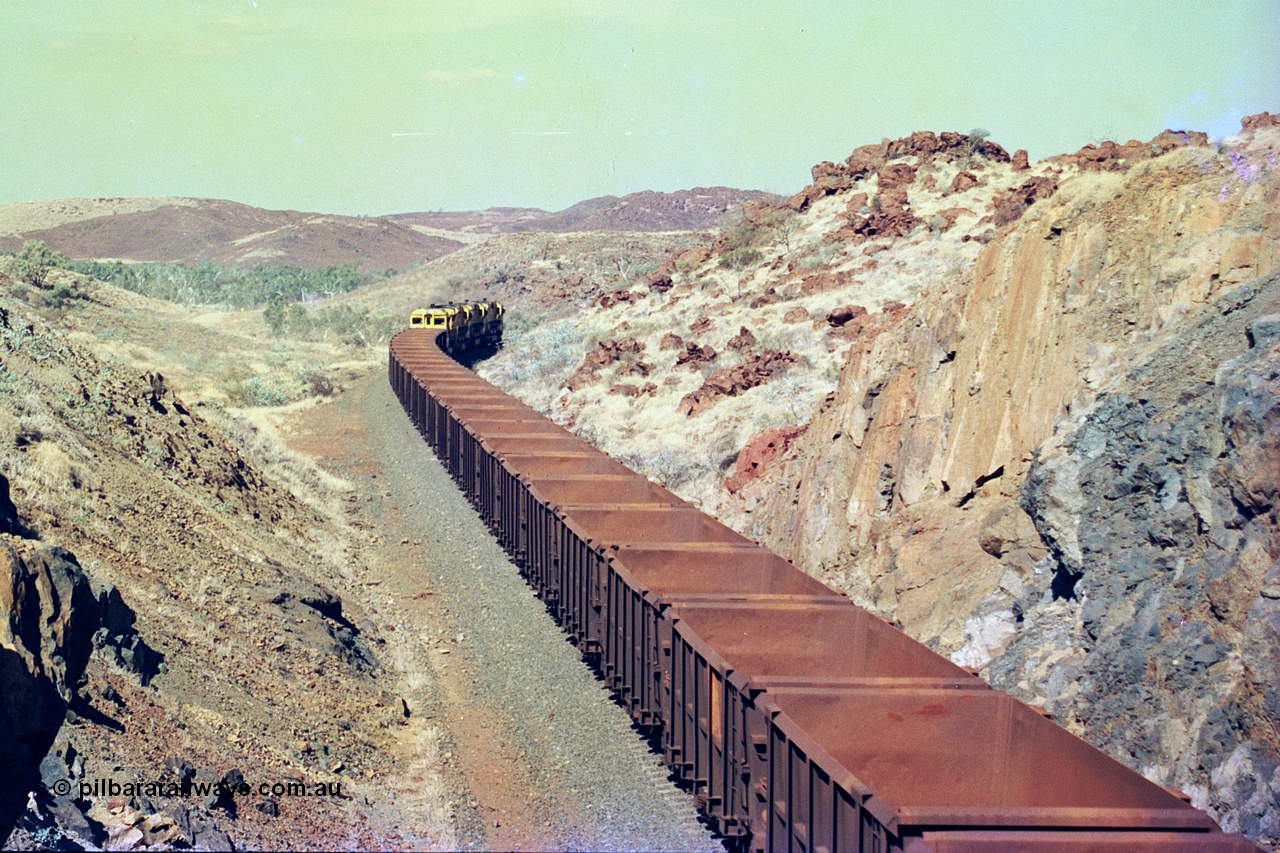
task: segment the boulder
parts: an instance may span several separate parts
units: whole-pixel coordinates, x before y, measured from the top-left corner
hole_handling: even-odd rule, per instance
[[[1016,172],[1025,171],[1030,168],[1028,152],[1024,149],[1019,149],[1013,153],[1011,164],[1011,169]]]
[[[879,190],[883,191],[908,185],[914,182],[916,176],[915,169],[906,164],[900,163],[885,165],[877,173]]]
[[[617,305],[638,301],[642,297],[640,294],[625,290],[619,290],[610,293],[602,294],[596,301],[596,305],[601,308],[606,310]]]
[[[714,324],[710,317],[702,314],[689,325],[689,330],[696,335],[702,334],[710,330]]]
[[[967,208],[961,207],[952,207],[939,210],[936,215],[941,217],[946,224],[943,230],[949,230],[960,216],[967,215],[973,215],[973,211]]]
[[[968,190],[982,185],[976,175],[968,171],[960,171],[951,182],[950,189],[951,193],[962,193]]]
[[[852,178],[858,178],[878,170],[886,162],[886,145],[882,143],[862,146],[854,150],[845,161],[847,172]]]
[[[695,367],[700,364],[713,362],[718,358],[718,354],[714,348],[709,345],[704,347],[694,342],[688,342],[685,347],[685,351],[676,358],[675,366],[688,365]]]
[[[731,350],[740,351],[749,350],[757,344],[757,340],[753,333],[745,326],[741,326],[738,334],[729,340],[726,344],[726,348]]]
[[[92,637],[100,622],[97,605],[88,582],[72,554],[60,548],[40,548],[34,543],[0,542],[0,769],[0,827],[8,826],[25,807],[28,792],[38,786],[39,768],[52,775],[58,768],[52,763],[39,767],[67,713],[67,709],[92,650]]]
[[[862,214],[863,209],[867,206],[869,197],[867,193],[863,192],[859,192],[850,196],[846,204],[844,215],[848,219]]]
[[[754,309],[758,308],[781,301],[782,297],[774,286],[768,286],[764,291],[750,302],[750,307]]]
[[[830,178],[846,179],[850,177],[848,167],[842,165],[838,165],[829,161],[824,161],[812,167],[811,174],[813,183],[817,184],[825,179]]]
[[[833,328],[841,328],[855,321],[859,321],[859,325],[869,314],[863,306],[845,305],[832,310],[826,317],[827,324]]]
[[[916,131],[906,137],[901,138],[888,143],[886,153],[890,159],[898,157],[911,156],[926,158],[939,151],[942,146],[938,136],[931,131]]]
[[[656,272],[647,278],[647,285],[650,291],[657,293],[664,293],[671,289],[674,285],[671,275],[664,272]]]

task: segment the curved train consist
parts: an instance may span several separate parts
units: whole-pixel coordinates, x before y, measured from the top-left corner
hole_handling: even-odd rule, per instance
[[[389,379],[405,410],[552,614],[640,725],[661,741],[665,760],[730,846],[741,850],[888,853],[1243,851],[1257,849],[1239,836],[1223,834],[1207,814],[1093,748],[1033,709],[1001,693],[792,566],[518,402],[445,355],[493,340],[455,334],[448,317],[484,315],[483,304],[447,315],[424,311],[390,342]]]
[[[481,302],[457,305],[452,303],[416,310],[410,314],[410,329],[425,329],[435,335],[442,350],[447,354],[481,351],[495,348],[500,345],[502,337],[504,309],[499,302]]]

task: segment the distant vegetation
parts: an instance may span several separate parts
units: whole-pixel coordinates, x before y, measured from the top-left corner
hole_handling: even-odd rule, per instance
[[[396,324],[388,318],[374,317],[368,310],[343,306],[308,310],[303,303],[355,290],[394,275],[395,269],[376,274],[359,273],[355,265],[329,266],[314,270],[294,266],[265,264],[251,268],[220,265],[205,261],[193,266],[179,263],[128,263],[68,259],[50,249],[41,241],[28,241],[16,256],[20,279],[36,288],[49,289],[49,271],[56,269],[71,271],[144,296],[173,302],[188,307],[216,307],[229,310],[265,307],[264,318],[274,335],[315,340],[339,340],[347,344],[370,346],[386,341]],[[72,285],[59,283],[42,300],[48,305],[61,308],[69,299],[81,297]]]
[[[216,306],[235,309],[260,307],[273,301],[298,302],[345,293],[383,279],[387,274],[369,275],[358,272],[355,265],[329,266],[316,270],[280,265],[263,265],[251,268],[223,266],[207,262],[194,266],[166,263],[125,264],[120,262],[76,261],[63,259],[59,266],[140,294],[189,306]]]

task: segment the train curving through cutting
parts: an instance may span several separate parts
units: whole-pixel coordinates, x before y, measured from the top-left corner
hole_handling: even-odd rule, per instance
[[[472,328],[487,307],[483,304],[421,311],[390,342],[389,380],[409,416],[548,609],[638,724],[661,744],[664,759],[731,850],[845,853],[1012,853],[1017,851],[1178,853],[1257,850],[1240,836],[1223,833],[1207,814],[1085,743],[1031,707],[1001,693],[799,570],[502,392],[448,356],[496,345],[489,331],[459,333],[463,316]]]
[[[410,316],[410,329],[424,329],[435,334],[442,350],[447,354],[476,354],[498,349],[502,340],[504,309],[500,302],[479,302],[475,303],[439,305],[413,311]]]

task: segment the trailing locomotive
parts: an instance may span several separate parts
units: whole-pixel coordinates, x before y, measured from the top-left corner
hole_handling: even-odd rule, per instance
[[[504,308],[499,302],[480,302],[463,304],[452,303],[415,310],[410,314],[410,329],[421,328],[437,333],[437,341],[444,352],[450,354],[499,348],[502,339]]]
[[[1036,710],[1001,693],[753,542],[619,463],[472,373],[441,350],[467,357],[485,334],[449,335],[449,324],[465,316],[445,308],[421,311],[390,343],[389,380],[407,413],[546,606],[638,724],[661,742],[664,759],[729,846],[738,850],[843,853],[1062,853],[1248,851],[1257,849],[1239,836],[1223,834],[1208,815],[1083,742]]]

